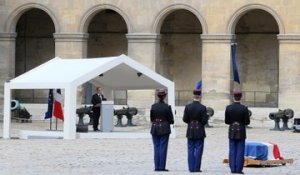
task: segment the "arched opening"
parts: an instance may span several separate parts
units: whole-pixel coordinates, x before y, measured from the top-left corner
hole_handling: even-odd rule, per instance
[[[127,43],[126,34],[128,33],[126,24],[123,18],[116,12],[107,8],[106,10],[103,10],[94,16],[89,25],[88,30],[89,35],[88,46],[88,57],[99,57],[114,56],[123,54],[127,54]]]
[[[239,20],[236,26],[235,31],[237,43],[237,62],[239,70],[242,91],[244,92],[244,103],[249,106],[254,107],[277,107],[278,105],[279,61],[279,43],[277,39],[277,35],[279,32],[278,24],[272,15],[263,10],[255,9],[244,14]]]
[[[163,22],[160,31],[161,35],[160,50],[160,58],[158,66],[158,72],[167,78],[175,82],[176,98],[176,105],[182,106],[192,99],[192,90],[195,89],[197,82],[202,79],[202,46],[200,36],[202,34],[202,30],[201,23],[194,14],[187,10],[180,9],[173,12],[168,15]]]
[[[113,10],[109,9],[105,9],[97,13],[91,20],[88,27],[89,38],[88,41],[88,52],[87,54],[89,58],[115,56],[128,53],[127,40],[126,35],[128,32],[127,26],[125,21],[120,14]],[[122,90],[120,91],[114,91],[114,104],[127,104],[127,92]],[[89,83],[85,83],[86,94],[86,102],[90,103],[91,97],[93,92],[95,88]]]
[[[45,11],[38,9],[31,9],[23,14],[19,19],[16,26],[16,31],[17,35],[16,42],[15,70],[15,76],[18,76],[47,61],[51,59],[55,56],[55,44],[53,36],[53,33],[55,33],[55,27],[53,22],[51,18]],[[21,90],[15,92],[15,98],[19,100],[23,103],[25,102],[36,103],[47,103],[47,91],[43,92],[35,90]]]

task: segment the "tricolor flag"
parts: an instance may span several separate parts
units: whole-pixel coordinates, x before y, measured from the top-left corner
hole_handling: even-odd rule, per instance
[[[53,112],[53,116],[62,120],[63,122],[64,118],[62,106],[62,99],[61,90],[59,89],[58,88],[54,94],[54,99]]]
[[[46,113],[45,114],[45,119],[52,118],[53,112],[53,89],[51,89],[49,90],[48,101],[48,108]]]
[[[51,89],[49,90],[48,103],[48,108],[46,113],[45,114],[45,119],[52,118],[52,116],[53,116],[62,120],[64,120],[62,105],[62,100],[61,91],[60,89],[56,89],[53,94],[53,89]]]
[[[238,72],[238,68],[236,60],[236,49],[237,45],[236,43],[232,43],[231,45],[231,49],[232,63],[233,73],[233,77],[234,81],[238,83],[239,85],[240,83],[240,81]]]
[[[261,160],[282,160],[285,158],[281,157],[278,145],[273,143],[267,142],[246,142],[245,145],[245,156],[250,159]]]

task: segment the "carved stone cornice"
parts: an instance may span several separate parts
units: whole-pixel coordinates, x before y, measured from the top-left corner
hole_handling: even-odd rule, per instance
[[[87,41],[87,40],[89,36],[89,34],[87,33],[54,33],[53,36],[55,40],[55,42],[83,42]]]
[[[280,43],[300,43],[300,34],[279,34],[278,36],[277,34],[277,39],[278,39]]]
[[[130,43],[159,43],[161,38],[161,36],[157,34],[152,34],[141,33],[137,34],[127,34],[126,36],[129,44]]]
[[[203,43],[230,43],[234,42],[235,38],[235,35],[229,34],[202,34],[201,36],[200,34]]]
[[[0,41],[15,41],[16,37],[17,37],[17,33],[0,33]]]

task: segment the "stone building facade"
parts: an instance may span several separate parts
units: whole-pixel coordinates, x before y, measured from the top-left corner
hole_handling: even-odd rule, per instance
[[[203,103],[217,110],[222,110],[231,102],[231,93],[233,88],[241,88],[245,95],[245,103],[258,107],[265,107],[291,108],[298,112],[300,108],[300,38],[300,17],[298,13],[300,1],[296,0],[193,0],[0,0],[0,83],[1,89],[0,94],[3,102],[3,83],[8,80],[25,72],[43,63],[56,56],[64,58],[88,58],[120,55],[125,54],[154,70],[169,79],[174,81],[177,95],[177,99],[183,100],[181,105],[191,98],[190,94],[200,79],[203,83]],[[241,81],[240,85],[234,83],[232,78],[231,47],[232,42],[237,42],[237,62]],[[134,104],[137,99],[143,98],[152,102],[153,92],[133,92],[128,91],[128,104]],[[33,96],[40,97],[42,92],[30,93],[24,92],[15,92],[15,97]]]

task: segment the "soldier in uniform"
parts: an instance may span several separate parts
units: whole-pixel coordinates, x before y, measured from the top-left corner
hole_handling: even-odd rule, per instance
[[[102,89],[101,87],[97,87],[96,89],[96,93],[92,96],[91,102],[93,105],[92,109],[93,113],[93,127],[94,131],[99,131],[98,127],[99,123],[99,119],[101,114],[101,105],[102,101],[105,101],[106,99],[102,93]]]
[[[225,123],[229,125],[229,163],[231,171],[231,173],[243,174],[244,156],[245,149],[246,131],[246,125],[250,124],[250,122],[248,108],[240,103],[241,98],[243,93],[239,90],[234,90],[233,94],[234,100],[232,104],[227,106],[225,112]]]
[[[152,123],[151,129],[150,133],[152,134],[152,138],[154,147],[154,159],[155,171],[169,171],[165,168],[166,166],[167,151],[169,139],[169,135],[171,132],[170,124],[174,124],[174,119],[173,114],[171,108],[171,106],[165,103],[164,100],[166,96],[166,90],[162,89],[157,90],[158,102],[152,105],[150,112],[150,119]]]
[[[201,164],[202,156],[204,145],[204,138],[206,137],[205,128],[206,123],[207,125],[208,117],[206,107],[200,103],[201,94],[201,90],[197,89],[193,91],[194,97],[194,98],[193,102],[185,106],[184,114],[183,117],[183,121],[188,124],[186,133],[188,150],[188,167],[190,172],[202,172],[201,169]]]

